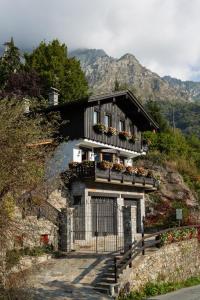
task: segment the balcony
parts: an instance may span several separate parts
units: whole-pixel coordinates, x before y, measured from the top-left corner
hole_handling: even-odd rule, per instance
[[[78,178],[84,180],[92,179],[96,182],[102,182],[116,184],[131,186],[140,187],[145,189],[146,190],[155,190],[158,188],[159,182],[155,178],[136,174],[132,174],[125,171],[118,171],[111,169],[113,168],[104,169],[100,168],[96,162],[87,162],[87,164],[84,163],[80,163],[76,165],[70,166],[71,173],[73,174],[73,177]]]

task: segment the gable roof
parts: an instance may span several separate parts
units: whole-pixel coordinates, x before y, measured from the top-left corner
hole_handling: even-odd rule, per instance
[[[137,99],[133,93],[129,90],[125,90],[123,91],[115,92],[111,93],[103,94],[89,97],[88,102],[102,101],[107,99],[110,98],[115,98],[124,96],[130,100],[137,108],[139,112],[143,114],[144,116],[151,124],[155,129],[159,129],[159,126],[152,118],[147,112],[144,107]]]
[[[121,99],[125,100],[129,100],[137,109],[138,114],[141,114],[146,122],[148,123],[151,128],[158,130],[159,126],[152,118],[147,112],[144,107],[137,99],[133,93],[129,90],[126,90],[122,91],[103,94],[92,96],[82,99],[75,101],[48,107],[47,110],[59,110],[66,107],[72,107],[70,108],[77,107],[86,107],[90,105],[95,102],[99,103],[105,101],[111,101]]]

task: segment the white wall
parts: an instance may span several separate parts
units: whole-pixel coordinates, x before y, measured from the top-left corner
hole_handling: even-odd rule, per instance
[[[70,141],[61,143],[56,149],[52,158],[47,163],[47,178],[57,177],[62,172],[68,169],[68,163],[74,161],[81,162],[82,156],[81,150],[78,148],[79,140],[73,140],[75,141]]]

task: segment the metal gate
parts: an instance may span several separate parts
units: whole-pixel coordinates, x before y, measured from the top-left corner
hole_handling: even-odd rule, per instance
[[[123,220],[123,216],[122,207],[119,207],[115,198],[105,197],[92,197],[90,202],[83,204],[76,205],[74,211],[74,216],[73,225],[74,223],[73,234],[74,248],[76,251],[87,252],[114,252],[122,250],[124,245]]]

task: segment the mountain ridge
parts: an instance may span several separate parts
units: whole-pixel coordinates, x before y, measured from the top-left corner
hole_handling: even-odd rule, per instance
[[[134,92],[139,99],[143,102],[149,100],[179,102],[191,102],[200,100],[200,82],[184,81],[168,76],[161,77],[157,73],[153,72],[144,66],[140,64],[139,60],[131,53],[126,53],[119,58],[115,58],[107,55],[107,53],[102,49],[78,49],[70,52],[69,55],[74,57],[79,60],[88,81],[91,91],[96,94],[113,91],[115,87],[116,80],[120,86],[125,86]]]

